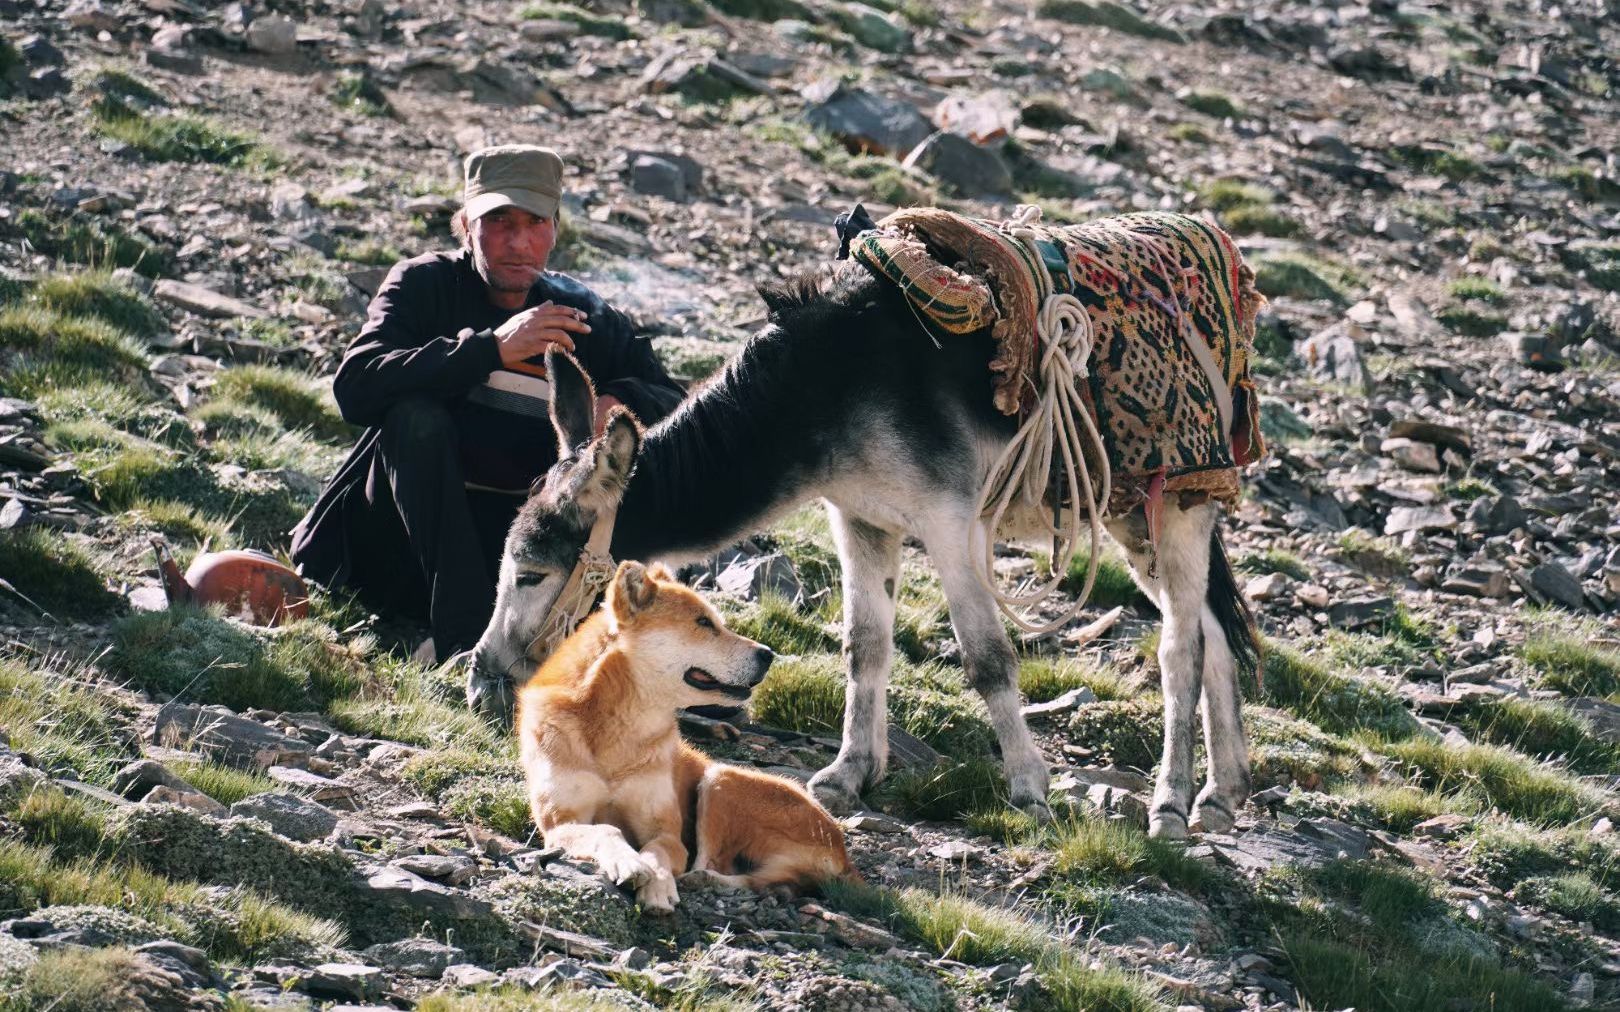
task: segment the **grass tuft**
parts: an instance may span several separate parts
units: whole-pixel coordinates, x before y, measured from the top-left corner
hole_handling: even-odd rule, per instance
[[[62,619],[90,621],[106,618],[123,608],[122,598],[109,589],[106,575],[88,553],[65,535],[41,528],[19,530],[0,531],[0,577],[45,612]],[[12,595],[0,588],[0,599],[13,600]]]
[[[1343,306],[1349,302],[1354,291],[1363,286],[1360,276],[1347,268],[1301,253],[1273,253],[1255,257],[1252,262],[1257,290],[1269,298],[1290,297],[1306,300],[1320,300]]]
[[[222,804],[229,806],[254,795],[285,790],[284,786],[265,776],[233,769],[208,761],[179,761],[168,763],[170,770],[205,795]]]
[[[1386,754],[1408,767],[1420,784],[1446,795],[1460,795],[1479,799],[1513,817],[1534,824],[1566,824],[1591,815],[1603,808],[1603,798],[1594,790],[1562,772],[1500,746],[1486,745],[1455,746],[1436,739],[1417,738],[1380,746]]]
[[[1262,696],[1270,704],[1285,709],[1333,734],[1347,734],[1358,731],[1388,740],[1400,740],[1409,737],[1419,729],[1416,721],[1397,696],[1375,683],[1335,673],[1323,664],[1289,647],[1274,643],[1267,646],[1264,663]]]
[[[1620,650],[1594,644],[1587,637],[1546,629],[1533,632],[1519,651],[1521,658],[1540,674],[1542,686],[1574,696],[1610,696],[1620,691]]]
[[[69,214],[48,213],[29,208],[18,212],[14,221],[17,230],[38,253],[69,263],[91,265],[99,269],[130,268],[147,277],[161,277],[169,267],[168,257],[161,249],[118,227],[89,217]]]
[[[1311,573],[1305,562],[1293,553],[1279,549],[1268,549],[1263,551],[1247,553],[1236,561],[1236,568],[1242,571],[1259,574],[1281,573],[1295,580],[1304,581],[1310,579]]]
[[[1097,607],[1133,606],[1146,601],[1128,566],[1112,558],[1099,559],[1096,576],[1088,603]],[[1083,590],[1090,561],[1090,554],[1082,549],[1071,560],[1061,586],[1063,592],[1077,596]]]
[[[264,365],[246,365],[225,370],[217,375],[212,393],[215,400],[261,409],[273,416],[289,429],[308,429],[318,437],[328,439],[343,439],[353,435],[352,430],[320,394],[316,392],[308,378],[290,370]]]
[[[752,695],[749,706],[754,720],[762,724],[808,734],[825,735],[840,733],[843,719],[845,683],[842,663],[835,656],[820,654],[813,656],[778,660]]]
[[[913,818],[935,821],[955,820],[975,812],[985,812],[1005,808],[1007,800],[1004,774],[999,763],[986,759],[975,759],[964,762],[945,764],[929,770],[902,770],[891,775],[883,787],[883,794],[897,810]]]
[[[1468,276],[1455,279],[1447,284],[1447,292],[1452,298],[1462,300],[1476,300],[1495,305],[1504,304],[1507,300],[1507,293],[1497,284],[1487,279],[1479,277]]]
[[[1027,658],[1020,662],[1019,689],[1029,703],[1046,702],[1078,687],[1090,688],[1099,700],[1121,700],[1135,695],[1137,684],[1112,666],[1097,664],[1080,657],[1060,656]]]
[[[117,384],[142,385],[145,380],[147,362],[143,351],[126,332],[100,319],[66,316],[43,306],[22,306],[0,308],[0,393],[27,398],[55,389],[99,380]]]
[[[1209,883],[1214,874],[1208,867],[1186,855],[1184,848],[1161,840],[1150,839],[1144,831],[1124,821],[1076,815],[1057,822],[1050,831],[1049,848],[1054,858],[1054,868],[1059,874],[1087,883],[1096,883],[1150,874],[1180,888],[1199,889]]]
[[[1461,716],[1458,723],[1473,737],[1509,747],[1534,757],[1564,763],[1577,773],[1599,775],[1620,773],[1620,747],[1595,736],[1589,722],[1553,702],[1535,702],[1511,697],[1483,702]]]
[[[55,274],[39,282],[33,290],[33,299],[46,308],[68,316],[97,318],[136,337],[152,336],[165,328],[164,318],[148,298],[107,270],[66,274]]]

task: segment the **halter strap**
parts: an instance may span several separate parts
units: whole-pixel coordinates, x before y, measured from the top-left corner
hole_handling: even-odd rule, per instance
[[[615,571],[615,564],[609,553],[617,513],[617,509],[598,517],[575,566],[536,637],[531,641],[527,653],[532,658],[536,648],[540,648],[548,658],[576,628],[594,606],[598,598],[610,583]]]

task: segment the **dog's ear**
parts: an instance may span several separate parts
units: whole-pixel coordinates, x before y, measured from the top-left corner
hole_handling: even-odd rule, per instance
[[[570,458],[577,449],[590,441],[594,433],[595,392],[591,380],[572,356],[551,345],[545,354],[546,372],[551,385],[550,415],[558,440],[558,460]]]
[[[640,562],[626,561],[620,564],[609,592],[609,601],[615,620],[620,623],[628,622],[638,613],[651,605],[658,594],[657,582]]]
[[[592,475],[583,497],[588,498],[597,509],[616,505],[629,479],[641,441],[641,429],[633,414],[619,406],[610,415],[603,434],[593,447]]]
[[[666,582],[674,581],[674,575],[666,565],[661,563],[654,563],[648,567],[648,575],[653,579]]]

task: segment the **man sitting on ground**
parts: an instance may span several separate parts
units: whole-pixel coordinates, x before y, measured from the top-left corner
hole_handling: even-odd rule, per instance
[[[428,621],[433,635],[418,652],[426,660],[448,658],[475,645],[492,613],[499,561],[508,529],[532,482],[555,462],[556,442],[548,417],[543,354],[552,344],[573,354],[596,384],[598,425],[611,407],[622,403],[647,425],[667,414],[684,395],[625,316],[573,278],[545,269],[557,237],[563,164],[557,153],[541,147],[511,145],[482,149],[465,159],[465,204],[452,223],[462,248],[423,255],[395,264],[369,306],[367,322],[345,353],[332,387],[343,418],[367,430],[310,512],[293,531],[292,557],[304,575],[330,587],[352,587],[370,607]]]

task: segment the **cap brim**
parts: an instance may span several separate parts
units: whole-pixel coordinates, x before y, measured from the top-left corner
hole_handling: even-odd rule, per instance
[[[531,190],[508,188],[498,191],[486,191],[467,201],[464,207],[468,220],[474,220],[489,212],[502,207],[514,206],[542,218],[551,218],[556,215],[559,203],[559,198]]]

